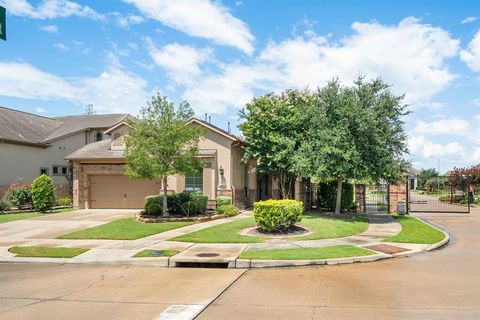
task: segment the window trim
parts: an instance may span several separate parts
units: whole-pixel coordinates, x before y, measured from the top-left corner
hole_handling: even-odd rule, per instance
[[[55,176],[60,176],[61,174],[61,166],[59,165],[52,165],[52,175]],[[57,169],[57,173],[55,173],[55,169]]]
[[[190,192],[202,192],[202,194],[204,190],[203,179],[203,167],[202,169],[198,171],[199,172],[193,174],[185,175],[185,191]],[[192,179],[192,183],[187,183],[188,179]]]

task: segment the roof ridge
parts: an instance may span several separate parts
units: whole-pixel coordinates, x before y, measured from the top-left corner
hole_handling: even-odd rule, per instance
[[[7,107],[1,106],[0,107],[0,108],[12,111],[29,115],[37,117],[39,117],[50,120],[59,122],[63,122],[52,117],[49,117],[41,115],[35,114],[33,113],[20,110]]]

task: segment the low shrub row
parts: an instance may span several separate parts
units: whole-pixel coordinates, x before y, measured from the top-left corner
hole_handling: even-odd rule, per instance
[[[200,193],[192,192],[184,192],[180,193],[169,194],[167,197],[167,205],[170,214],[186,216],[199,215],[205,214],[207,209],[208,197]],[[144,209],[147,214],[154,215],[159,215],[163,214],[163,195],[152,195],[146,197],[146,201]]]
[[[224,215],[227,217],[235,216],[236,215],[239,213],[239,209],[233,205],[231,204],[223,204],[219,206],[217,206],[217,213],[220,214]],[[218,202],[218,199],[217,200]]]
[[[302,220],[304,208],[302,202],[294,200],[267,200],[265,201],[255,202],[253,210],[256,223],[262,231],[270,232],[278,230],[283,231],[288,229]]]

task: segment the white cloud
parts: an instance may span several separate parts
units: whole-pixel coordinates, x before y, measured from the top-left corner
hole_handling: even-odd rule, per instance
[[[480,31],[478,31],[474,36],[470,43],[469,44],[467,49],[461,51],[460,54],[461,60],[467,64],[469,68],[473,70],[473,71],[480,72]]]
[[[118,26],[123,29],[128,29],[131,25],[135,24],[139,24],[145,21],[145,20],[142,16],[130,14],[124,15],[118,12],[115,12],[111,13],[115,18],[117,26]]]
[[[36,7],[32,6],[27,0],[0,0],[0,4],[5,7],[10,14],[27,17],[35,19],[51,19],[59,17],[79,16],[101,21],[105,17],[88,6],[83,6],[75,2],[64,0],[45,0]]]
[[[52,45],[54,46],[54,47],[62,51],[66,51],[70,50],[70,48],[64,44],[62,43],[56,43]]]
[[[412,131],[413,134],[430,135],[436,136],[441,135],[450,135],[463,136],[468,137],[471,133],[471,127],[469,122],[465,120],[457,118],[446,118],[438,120],[431,122],[426,122],[422,120],[417,120],[416,125]]]
[[[37,113],[46,113],[46,110],[44,108],[38,107],[35,109]]]
[[[58,31],[58,30],[57,26],[52,24],[53,25],[48,25],[41,27],[40,26],[40,30],[41,30],[51,33],[57,33]]]
[[[218,44],[236,47],[248,54],[253,53],[253,44],[254,37],[250,32],[248,26],[242,21],[231,14],[228,8],[216,1],[204,0],[123,0],[126,2],[134,5],[143,14],[148,17],[159,21],[163,24],[192,36],[204,38],[211,40]]]
[[[408,140],[409,150],[412,155],[426,159],[433,157],[438,157],[444,159],[466,158],[466,148],[457,142],[450,142],[445,144],[435,143],[427,139],[423,136],[411,135]]]
[[[195,47],[173,43],[166,45],[160,49],[156,48],[151,40],[147,38],[147,42],[149,49],[149,53],[155,63],[168,71],[171,78],[179,82],[186,84],[201,73],[200,65],[208,60],[212,54],[212,50],[208,48],[202,49],[196,49]]]
[[[431,111],[437,111],[446,109],[448,106],[448,104],[443,102],[433,102],[429,101],[427,102],[423,102],[417,103],[414,105],[412,105],[412,108],[415,109],[427,109]]]
[[[479,19],[477,18],[479,17],[477,17],[469,16],[471,17],[467,17],[461,21],[461,24],[466,24],[474,22]]]
[[[135,114],[141,106],[145,104],[151,93],[147,91],[147,81],[137,75],[127,71],[112,58],[105,70],[98,75],[90,77],[74,78],[63,78],[43,71],[27,63],[21,62],[0,62],[0,95],[20,98],[46,100],[61,100],[73,102],[82,105],[93,103],[98,112],[128,112]]]
[[[448,86],[455,77],[448,69],[444,61],[458,52],[459,41],[453,38],[442,28],[420,23],[416,18],[406,18],[397,25],[385,26],[375,22],[367,23],[356,23],[352,24],[353,34],[335,42],[326,37],[320,37],[314,33],[312,37],[298,37],[278,42],[272,42],[249,64],[232,63],[220,66],[220,72],[205,72],[194,82],[187,83],[184,97],[196,101],[191,103],[199,110],[223,112],[230,106],[237,108],[241,107],[251,99],[255,93],[264,91],[281,90],[292,87],[302,88],[306,86],[313,88],[323,85],[337,75],[345,84],[351,84],[358,74],[363,74],[370,78],[379,76],[393,85],[394,90],[400,94],[405,93],[407,102],[413,104],[428,103],[431,108],[443,108],[442,104],[429,101],[431,97]]]

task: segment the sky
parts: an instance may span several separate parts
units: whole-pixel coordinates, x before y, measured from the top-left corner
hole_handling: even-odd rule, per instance
[[[347,86],[360,74],[368,78],[380,77],[391,84],[395,93],[403,94],[411,112],[405,119],[405,130],[408,135],[409,153],[406,157],[417,168],[439,168],[442,173],[454,167],[468,166],[480,163],[480,1],[419,1],[397,0],[377,1],[241,0],[111,0],[107,1],[51,0],[0,0],[0,5],[7,9],[7,41],[0,41],[0,105],[46,116],[82,114],[86,105],[92,104],[97,113],[123,112],[137,115],[140,108],[157,92],[176,102],[188,100],[200,119],[208,112],[213,124],[226,129],[229,121],[234,133],[238,133],[238,111],[255,96],[292,88],[316,88],[337,77]]]

